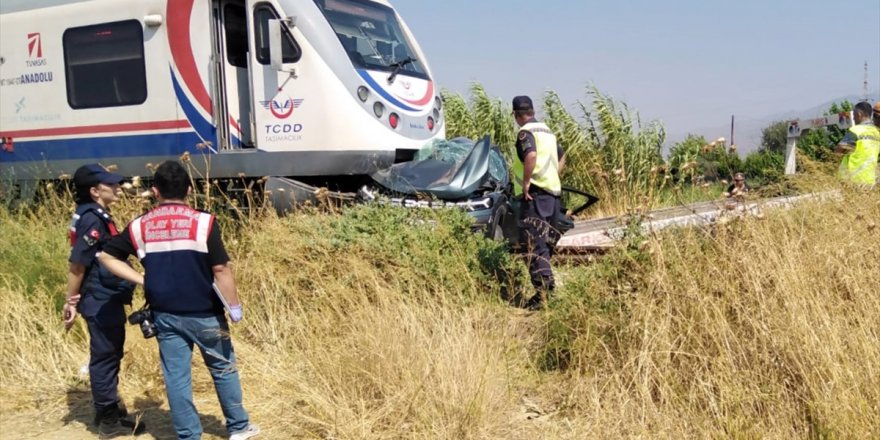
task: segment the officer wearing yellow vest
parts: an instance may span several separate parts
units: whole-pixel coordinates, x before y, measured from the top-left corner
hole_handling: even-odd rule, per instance
[[[845,153],[840,165],[838,175],[842,181],[864,187],[872,187],[876,184],[878,157],[880,153],[880,132],[872,120],[872,109],[870,104],[866,102],[860,102],[854,106],[854,119],[855,125],[850,128],[843,139],[839,142],[835,151],[839,153]]]
[[[537,310],[544,308],[548,297],[555,287],[555,282],[550,261],[552,250],[548,243],[556,233],[555,220],[560,210],[561,183],[559,175],[564,164],[564,153],[557,143],[556,137],[546,125],[536,120],[532,100],[527,96],[518,96],[513,99],[513,117],[520,128],[516,138],[516,155],[513,168],[514,186],[515,197],[521,200],[522,206],[520,225],[522,235],[526,243],[526,256],[531,280],[536,292],[525,305],[528,309]]]

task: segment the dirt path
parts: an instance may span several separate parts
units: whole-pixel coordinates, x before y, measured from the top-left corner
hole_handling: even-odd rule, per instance
[[[94,413],[89,402],[88,391],[74,391],[68,393],[66,405],[62,402],[46,402],[41,409],[16,410],[7,408],[0,409],[0,440],[38,439],[43,440],[80,440],[101,438],[92,423]],[[149,399],[139,399],[129,406],[129,411],[139,417],[147,427],[147,432],[136,438],[146,440],[161,439],[176,439],[167,406],[162,402]],[[202,422],[204,431],[203,440],[227,439],[225,428],[220,420],[211,416],[202,416]],[[135,438],[123,435],[112,438]]]
[[[0,418],[0,439],[30,439],[53,440],[91,440],[97,437],[95,432],[89,430],[87,426],[80,422],[66,423],[60,420],[40,420],[41,414],[24,413],[11,415],[3,414]],[[138,438],[157,438],[159,437],[141,436]]]
[[[43,413],[34,411],[15,414],[0,414],[0,440],[18,440],[29,439],[52,440],[93,440],[100,437],[94,427],[79,420],[67,421],[57,418],[52,418]],[[142,419],[148,427],[148,431],[140,436],[132,437],[122,435],[113,437],[117,439],[128,438],[136,438],[140,440],[173,439],[177,437],[168,421],[162,421],[144,414]],[[227,435],[218,435],[223,428],[210,426],[203,420],[206,431],[202,438],[206,440],[225,439]]]

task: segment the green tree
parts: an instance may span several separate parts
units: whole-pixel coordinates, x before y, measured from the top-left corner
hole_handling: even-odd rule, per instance
[[[826,114],[837,114],[847,112],[851,112],[855,106],[847,100],[845,100],[839,103],[833,103]]]
[[[677,144],[672,148],[669,161],[669,166],[679,170],[682,178],[701,177],[710,180],[730,179],[736,172],[741,171],[742,161],[733,149],[728,149],[726,143],[721,139],[709,143],[703,136],[689,135],[685,140]]]
[[[762,134],[761,149],[773,152],[784,153],[786,148],[788,121],[777,121],[762,130]]]
[[[797,143],[798,153],[812,159],[821,161],[830,160],[834,158],[832,154],[833,146],[837,143],[834,139],[835,135],[832,131],[824,127],[804,131]]]
[[[772,151],[765,149],[749,154],[746,158],[742,166],[742,170],[746,175],[751,185],[758,186],[779,181],[784,176],[784,153]]]
[[[806,156],[814,160],[823,161],[833,161],[838,159],[832,153],[834,146],[844,137],[845,131],[836,126],[830,126],[826,127],[819,127],[811,129],[803,133],[797,142],[799,154]],[[835,115],[852,111],[853,104],[846,100],[839,103],[833,103],[824,114],[827,115]],[[780,151],[784,152],[784,148]]]
[[[670,151],[669,164],[671,167],[680,169],[686,164],[696,161],[703,147],[709,143],[704,136],[689,134],[684,140],[674,145]]]
[[[723,142],[713,142],[701,149],[701,153],[697,158],[697,171],[708,180],[732,179],[733,175],[742,169],[742,161],[734,150],[728,150]]]

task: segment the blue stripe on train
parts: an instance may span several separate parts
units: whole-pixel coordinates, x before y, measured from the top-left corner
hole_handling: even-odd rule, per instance
[[[175,75],[173,69],[169,68],[175,93],[180,106],[191,125],[203,140],[209,142],[213,145],[217,145],[216,127],[204,118],[196,108],[189,100],[184,92]]]
[[[396,106],[406,111],[415,112],[420,110],[409,106],[404,103],[390,94],[369,75],[369,73],[362,69],[358,69],[357,72],[366,83],[377,93]]]
[[[202,141],[193,131],[188,132],[121,136],[45,140],[31,141],[14,141],[14,153],[0,152],[0,162],[9,162],[44,161],[78,159],[96,159],[116,157],[156,156],[167,155],[179,155],[186,151],[193,153],[200,152],[195,145]]]

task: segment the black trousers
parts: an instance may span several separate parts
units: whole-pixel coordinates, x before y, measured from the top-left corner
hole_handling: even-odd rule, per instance
[[[85,295],[80,305],[80,309],[87,323],[90,339],[90,354],[89,371],[92,395],[96,410],[100,415],[103,410],[117,406],[119,400],[118,387],[118,378],[125,340],[125,313],[123,304],[116,301],[98,301]]]
[[[549,292],[555,288],[555,282],[550,260],[553,251],[549,243],[559,234],[555,227],[555,219],[561,203],[559,198],[547,193],[535,193],[531,201],[523,199],[520,225],[525,246],[525,255],[532,284],[537,291]]]

